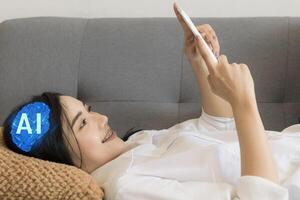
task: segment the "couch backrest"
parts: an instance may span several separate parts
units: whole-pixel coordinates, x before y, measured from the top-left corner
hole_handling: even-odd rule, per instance
[[[183,54],[183,33],[179,24],[175,18],[112,18],[96,19],[44,17],[7,20],[0,24],[0,89],[1,93],[0,102],[0,122],[2,123],[13,107],[29,99],[32,95],[36,95],[46,91],[54,91],[82,99],[92,106],[94,110],[108,116],[110,126],[122,136],[129,128],[134,127],[146,129],[159,129],[166,128],[188,119],[198,117],[201,112],[201,98],[198,91],[198,86],[191,67]],[[248,64],[255,82],[256,93],[259,109],[266,129],[280,131],[290,125],[297,123],[300,116],[300,39],[300,19],[285,17],[259,18],[192,18],[196,24],[210,23],[216,31],[221,45],[221,53],[226,54],[231,62],[242,62]]]

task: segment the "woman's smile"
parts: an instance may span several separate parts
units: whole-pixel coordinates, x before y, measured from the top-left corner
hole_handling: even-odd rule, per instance
[[[111,140],[115,138],[116,136],[115,130],[114,132],[110,127],[106,134],[104,140],[103,138],[103,143]]]
[[[116,137],[116,135],[115,131],[111,131],[111,133],[107,140],[105,142],[112,140]]]

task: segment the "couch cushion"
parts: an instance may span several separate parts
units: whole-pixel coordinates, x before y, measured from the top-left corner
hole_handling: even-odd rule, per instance
[[[24,156],[11,151],[4,145],[2,132],[3,128],[1,126],[0,131],[0,199],[25,199],[32,200],[49,199],[53,200],[62,199],[92,199],[99,200],[103,198],[104,194],[102,188],[98,186],[94,179],[87,173],[75,167],[57,163],[42,160],[31,157]]]

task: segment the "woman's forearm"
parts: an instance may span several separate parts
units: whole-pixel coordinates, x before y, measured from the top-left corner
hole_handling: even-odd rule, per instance
[[[257,105],[255,99],[254,101],[250,101],[242,105],[234,105],[233,110],[238,136],[240,146],[241,164],[241,175],[251,175],[263,177],[272,181],[279,184],[277,168],[273,159],[270,146],[269,146],[262,121],[259,113]]]
[[[205,67],[205,63],[202,63],[201,67],[199,64],[194,64],[192,65],[195,76],[196,77],[199,88],[200,95],[202,100],[202,105],[205,112],[211,115],[219,117],[233,117],[232,109],[230,104],[227,101],[216,95],[211,91],[207,78],[207,77],[209,73],[206,66]]]

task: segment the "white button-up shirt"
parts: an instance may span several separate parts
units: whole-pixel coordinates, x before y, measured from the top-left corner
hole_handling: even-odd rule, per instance
[[[280,132],[266,130],[267,137],[279,172],[280,186],[266,179],[256,176],[240,176],[240,151],[234,118],[217,117],[209,115],[202,110],[202,115],[198,118],[190,119],[175,125],[167,129],[157,130],[146,130],[140,131],[131,136],[126,143],[129,150],[92,172],[92,175],[105,191],[105,200],[224,200],[232,200],[236,199],[247,200],[288,200],[290,195],[290,200],[300,200],[300,130],[291,132],[286,129]]]

